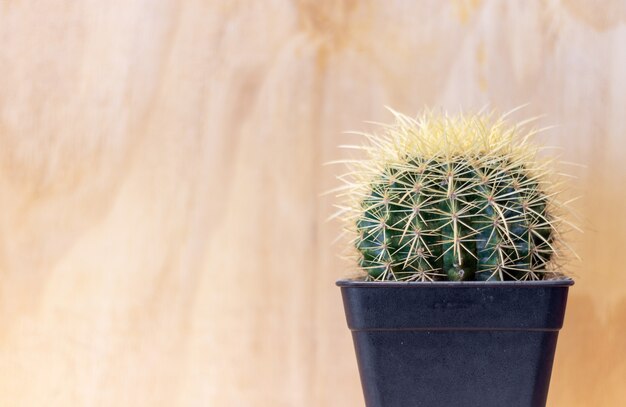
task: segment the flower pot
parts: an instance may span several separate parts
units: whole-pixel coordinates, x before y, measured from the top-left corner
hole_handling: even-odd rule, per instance
[[[341,289],[348,326],[352,333],[365,400],[368,407],[545,407],[558,333],[562,326],[569,287],[574,283],[571,279],[528,282],[434,282],[430,283],[368,282],[357,280],[341,280],[336,283]]]

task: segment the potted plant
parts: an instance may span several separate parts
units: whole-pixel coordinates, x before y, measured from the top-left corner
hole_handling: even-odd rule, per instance
[[[564,217],[558,186],[549,162],[538,158],[539,148],[529,140],[534,133],[489,114],[448,116],[426,113],[414,119],[395,112],[395,124],[384,126],[382,135],[364,134],[369,142],[360,147],[366,156],[349,162],[349,173],[341,178],[347,183],[339,194],[344,200],[340,211],[354,237],[353,243],[363,277],[339,280],[348,325],[352,333],[365,400],[368,407],[545,407],[558,333],[562,326],[569,286],[574,283],[561,269],[568,250],[562,234],[572,226]]]

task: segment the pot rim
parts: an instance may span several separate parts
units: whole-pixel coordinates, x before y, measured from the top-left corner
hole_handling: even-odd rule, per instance
[[[412,281],[408,282],[398,281],[365,281],[362,276],[354,278],[346,278],[337,280],[335,284],[339,287],[380,288],[386,287],[413,288],[435,287],[464,288],[472,287],[476,288],[481,287],[512,287],[527,288],[550,287],[568,287],[574,285],[574,281],[571,277],[566,277],[555,279],[531,281],[438,281],[428,282]]]

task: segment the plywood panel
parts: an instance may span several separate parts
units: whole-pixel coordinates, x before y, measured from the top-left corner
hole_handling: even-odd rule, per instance
[[[560,126],[542,135],[540,140],[560,147],[567,159],[587,165],[570,169],[578,177],[573,186],[586,197],[577,204],[586,233],[574,242],[584,261],[571,267],[579,275],[558,351],[549,406],[626,406],[626,273],[622,272],[621,254],[626,236],[626,216],[622,213],[626,176],[626,8],[623,2],[606,2],[602,8],[585,1],[293,1],[238,2],[198,1],[8,1],[0,4],[0,404],[13,406],[68,405],[353,406],[362,402],[351,343],[334,281],[353,267],[337,257],[342,247],[331,244],[341,226],[324,221],[332,211],[332,198],[319,195],[336,185],[335,169],[321,164],[345,156],[336,146],[352,140],[342,130],[369,128],[363,120],[390,121],[384,105],[412,114],[427,106],[451,110],[491,106],[502,111],[530,102],[518,117],[546,114],[541,124]]]

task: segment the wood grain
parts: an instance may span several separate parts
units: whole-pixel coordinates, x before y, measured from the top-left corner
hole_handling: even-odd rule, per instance
[[[422,1],[289,1],[241,2],[152,0],[56,1],[0,0],[0,404],[10,406],[358,406],[362,400],[351,343],[334,280],[348,273],[353,266],[337,258],[342,246],[331,244],[341,226],[324,221],[332,211],[332,198],[319,195],[335,185],[336,168],[321,165],[346,155],[335,146],[353,140],[341,131],[368,129],[365,120],[389,121],[384,105],[413,114],[425,106],[453,110],[490,106],[503,111],[530,102],[519,117],[545,114],[542,124],[559,126],[543,134],[540,141],[559,146],[567,160],[586,165],[569,169],[578,176],[572,188],[585,196],[576,204],[586,233],[573,242],[584,260],[572,268],[578,275],[557,354],[549,406],[626,406],[626,273],[622,270],[626,223],[623,207],[626,197],[626,4],[608,0],[601,8],[583,0],[504,2],[494,0]]]

